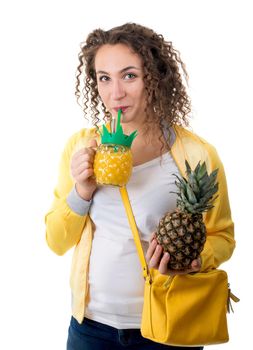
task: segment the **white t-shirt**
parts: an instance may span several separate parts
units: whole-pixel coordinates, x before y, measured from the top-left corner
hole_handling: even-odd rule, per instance
[[[90,211],[91,218],[96,225],[90,258],[89,275],[90,299],[85,312],[86,317],[119,329],[134,328],[140,328],[142,309],[143,304],[144,282],[142,271],[136,248],[118,188],[111,186],[99,186],[94,196]],[[134,167],[132,175],[127,185],[127,189],[144,250],[146,252],[151,233],[155,231],[160,218],[167,212],[176,209],[176,196],[173,192],[177,191],[174,174],[180,175],[178,169],[172,157],[169,152],[162,156]]]

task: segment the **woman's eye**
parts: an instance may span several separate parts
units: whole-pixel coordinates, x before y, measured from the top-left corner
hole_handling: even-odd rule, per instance
[[[100,76],[99,79],[99,81],[103,82],[104,81],[108,81],[109,79],[109,77],[107,76]]]
[[[129,80],[130,79],[132,79],[136,77],[136,75],[132,73],[127,73],[125,76],[125,78]]]

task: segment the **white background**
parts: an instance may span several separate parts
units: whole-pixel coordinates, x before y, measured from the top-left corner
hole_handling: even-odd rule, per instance
[[[99,27],[106,29],[129,21],[139,23],[150,27],[174,43],[186,64],[190,78],[190,93],[193,104],[193,130],[215,145],[225,166],[231,203],[236,230],[237,248],[231,260],[223,265],[229,274],[233,292],[241,298],[241,302],[235,305],[235,314],[229,315],[230,341],[227,345],[213,346],[209,349],[237,349],[242,346],[251,348],[252,321],[247,319],[253,315],[251,298],[252,234],[251,216],[252,208],[252,154],[251,126],[252,112],[252,19],[249,1],[240,0],[136,1],[89,1],[31,0],[1,2],[0,15],[0,100],[1,184],[0,201],[1,205],[0,302],[0,348],[6,350],[13,349],[64,350],[70,316],[70,301],[69,276],[72,251],[60,258],[48,249],[45,240],[44,215],[50,207],[57,176],[59,158],[68,137],[85,125],[80,107],[76,104],[74,96],[75,74],[79,45],[91,30]]]

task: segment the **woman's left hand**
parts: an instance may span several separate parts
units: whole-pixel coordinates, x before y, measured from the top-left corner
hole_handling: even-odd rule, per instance
[[[155,237],[155,233],[154,232],[151,236],[150,242],[149,243],[149,247],[146,254],[146,259],[149,267],[152,268],[158,269],[161,274],[174,276],[175,275],[179,275],[186,274],[199,271],[201,267],[201,258],[199,257],[191,262],[191,267],[184,270],[172,270],[168,268],[168,264],[170,257],[169,253],[168,252],[164,253],[161,245],[159,245]]]

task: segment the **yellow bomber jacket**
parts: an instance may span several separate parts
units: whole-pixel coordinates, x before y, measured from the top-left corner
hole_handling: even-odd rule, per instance
[[[72,262],[70,281],[72,293],[72,313],[75,319],[81,324],[84,317],[85,307],[89,298],[88,278],[89,260],[93,238],[94,226],[88,214],[84,216],[81,216],[72,211],[65,200],[75,184],[70,172],[70,163],[73,153],[82,147],[86,147],[90,139],[96,138],[99,144],[100,140],[95,128],[90,129],[83,129],[72,136],[67,143],[62,155],[60,163],[58,182],[54,192],[54,200],[51,209],[46,215],[45,219],[46,225],[46,239],[49,247],[58,255],[62,255],[71,248],[75,246]],[[235,246],[234,235],[234,225],[231,216],[226,180],[223,166],[214,147],[198,136],[187,130],[178,126],[174,126],[176,138],[171,149],[171,153],[182,175],[185,175],[185,159],[187,159],[191,167],[195,167],[199,161],[206,161],[208,171],[210,172],[219,167],[218,176],[219,188],[218,197],[215,202],[215,207],[204,214],[204,220],[207,231],[207,239],[203,250],[201,254],[202,265],[201,270],[204,271],[217,267],[223,262],[229,259],[233,252]]]

